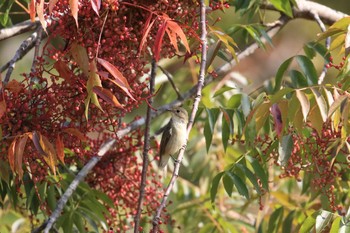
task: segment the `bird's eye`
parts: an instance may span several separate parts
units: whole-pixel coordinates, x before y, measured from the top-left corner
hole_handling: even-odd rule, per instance
[[[180,110],[175,111],[178,113],[180,113]]]

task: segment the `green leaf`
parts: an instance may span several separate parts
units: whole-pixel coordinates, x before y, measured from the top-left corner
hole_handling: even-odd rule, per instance
[[[281,88],[283,76],[286,70],[287,70],[291,63],[293,59],[293,57],[292,57],[283,62],[280,66],[276,74],[275,81],[275,85],[274,92],[277,92]]]
[[[325,60],[326,63],[328,63],[330,62],[330,58],[331,56],[328,50],[322,42],[322,44],[317,42],[309,42],[303,47],[307,47],[311,49],[312,49],[322,56]],[[312,59],[311,57],[310,59]]]
[[[310,111],[310,113],[308,119],[312,127],[318,132],[319,136],[321,135],[322,127],[323,129],[323,124],[322,117],[319,110],[317,106],[313,106],[313,107]]]
[[[78,213],[80,212],[75,212],[77,213],[73,214],[73,222],[75,226],[76,226],[80,233],[84,233],[86,232],[85,229],[82,216]]]
[[[241,101],[242,95],[240,94],[234,94],[236,95],[232,95],[230,99],[229,99],[227,103],[227,107],[230,108],[234,109],[239,107],[241,105]]]
[[[348,16],[346,17],[344,17],[339,20],[332,25],[331,24],[330,29],[336,28],[340,29],[347,30],[347,28],[350,23],[350,17]]]
[[[232,136],[234,131],[233,126],[233,115],[234,111],[229,109],[221,109],[222,113],[223,113],[222,120],[222,141],[224,148],[224,150],[226,153],[227,145],[231,134]]]
[[[293,18],[293,14],[291,4],[289,0],[270,0],[270,1],[274,7],[278,10],[282,11],[284,13],[288,16],[292,18]]]
[[[320,214],[316,217],[316,223],[315,225],[316,233],[319,233],[324,232],[324,231],[330,223],[332,219],[333,216],[331,212],[326,211],[322,210]]]
[[[329,28],[324,32],[319,34],[317,39],[316,41],[318,42],[331,36],[338,35],[345,32],[345,30],[337,28]]]
[[[292,232],[293,220],[295,214],[295,210],[294,210],[290,212],[289,213],[285,219],[284,218],[282,229],[282,233],[290,233]]]
[[[222,42],[219,39],[217,42],[211,45],[210,46],[207,53],[207,60],[208,62],[206,64],[206,71],[212,63],[216,57],[220,48]]]
[[[214,98],[220,95],[221,95],[226,92],[237,88],[226,86],[226,85],[224,86],[217,91],[215,93],[213,97]]]
[[[293,148],[293,140],[291,135],[284,135],[281,140],[278,150],[279,154],[278,162],[283,166],[287,163],[291,155]]]
[[[217,192],[219,183],[222,177],[225,173],[226,172],[221,172],[219,173],[214,177],[212,182],[210,191],[211,201],[213,208],[215,208],[215,205],[214,205]]]
[[[224,188],[226,192],[230,197],[232,196],[233,188],[233,181],[229,175],[229,172],[226,171],[224,177],[223,175],[223,180]]]
[[[332,224],[331,228],[329,233],[339,233],[340,227],[340,225],[341,217],[336,217]]]
[[[316,212],[314,213],[306,218],[307,219],[303,222],[299,231],[299,233],[309,233],[314,226],[316,222],[316,218],[318,214],[318,212]]]
[[[55,186],[53,185],[49,185],[47,193],[47,202],[49,207],[51,211],[54,211],[57,205],[56,194],[55,190]]]
[[[237,167],[243,171],[244,175],[248,178],[253,185],[256,191],[259,195],[261,194],[261,190],[256,178],[252,171],[251,171],[245,166],[241,164],[236,164],[236,168]]]
[[[204,130],[204,134],[206,141],[206,148],[208,152],[211,145],[215,125],[220,112],[220,109],[218,108],[214,108],[210,109],[206,108],[207,113],[207,117],[205,123]]]
[[[295,88],[306,87],[308,86],[306,78],[300,71],[295,70],[291,70],[289,73],[290,77],[291,77],[292,83]]]
[[[249,114],[251,110],[251,106],[250,102],[249,97],[247,94],[243,93],[241,95],[241,104],[243,113],[246,118]]]
[[[294,90],[295,89],[286,87],[284,88],[279,90],[274,94],[270,96],[270,100],[271,104],[273,104],[281,100],[285,95],[290,93],[294,91]]]
[[[268,228],[267,232],[272,233],[278,232],[279,227],[283,218],[283,207],[281,207],[277,209],[271,214],[268,226]]]
[[[230,178],[231,178],[237,189],[240,195],[241,195],[249,199],[249,192],[246,185],[241,179],[240,177],[235,174],[231,171],[224,173]]]
[[[254,171],[256,174],[256,175],[261,182],[264,189],[267,190],[268,190],[268,179],[267,174],[266,174],[264,169],[263,168],[256,159],[250,156],[246,156],[247,159],[252,166]]]
[[[307,57],[302,55],[299,55],[295,57],[301,69],[306,76],[308,84],[310,85],[314,85],[317,84],[318,80],[318,76],[315,68],[311,60]]]
[[[270,111],[269,110],[272,104],[270,103],[272,102],[265,102],[263,103],[257,107],[254,113],[255,122],[256,126],[256,132],[258,133],[261,128],[262,128],[265,123],[265,122],[270,115]]]

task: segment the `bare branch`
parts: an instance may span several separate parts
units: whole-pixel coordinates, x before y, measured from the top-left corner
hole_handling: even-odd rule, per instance
[[[7,39],[12,37],[29,31],[36,30],[40,24],[39,20],[36,18],[37,19],[33,22],[30,21],[32,20],[27,20],[17,24],[11,27],[2,29],[0,31],[0,41]]]
[[[150,127],[151,121],[152,107],[150,106],[153,102],[153,98],[152,97],[148,100],[149,104],[149,105],[147,109],[146,124],[144,136],[144,145],[142,157],[143,157],[142,175],[141,180],[139,197],[137,211],[134,222],[135,222],[134,231],[135,233],[139,232],[140,219],[141,217],[143,201],[145,194],[146,183],[147,177],[147,172],[149,161],[148,156],[150,140]],[[152,63],[152,68],[150,80],[150,96],[152,96],[154,92],[154,86],[155,78],[156,74],[157,64],[155,60],[153,60]]]
[[[314,13],[316,13],[325,24],[330,25],[344,17],[348,16],[348,15],[344,13],[315,2],[302,0],[296,0],[297,6],[293,8],[293,14],[294,18],[302,18],[312,20],[314,20]],[[272,4],[268,4],[264,3],[260,6],[262,10],[263,9],[278,11]]]
[[[157,210],[152,222],[153,226],[152,232],[155,233],[159,231],[159,223],[160,217],[162,210],[166,207],[167,199],[173,187],[178,176],[179,169],[183,158],[187,143],[189,133],[192,128],[194,121],[194,119],[198,109],[199,103],[201,99],[201,94],[204,84],[206,68],[207,50],[207,41],[206,18],[206,9],[205,5],[204,0],[200,0],[200,18],[202,50],[201,52],[202,56],[200,67],[200,70],[198,82],[196,86],[196,94],[194,99],[193,108],[192,112],[190,116],[188,125],[187,127],[186,142],[180,150],[177,160],[176,159],[174,170],[171,179],[167,188],[165,192],[161,203]]]
[[[314,18],[320,27],[321,31],[324,32],[326,31],[326,28],[324,24],[317,13],[318,12],[313,11],[312,13],[314,14]],[[325,63],[323,67],[323,69],[318,79],[318,84],[322,84],[328,70],[326,66],[327,65],[325,61]],[[327,37],[326,41],[325,42],[325,47],[326,45],[327,51],[330,47],[331,37]]]
[[[58,202],[57,206],[56,208],[47,221],[44,222],[41,226],[36,229],[32,231],[32,233],[36,233],[40,232],[44,229],[44,233],[49,233],[50,230],[60,215],[68,200],[76,189],[81,181],[86,177],[89,172],[114,145],[116,141],[115,139],[109,139],[102,145],[101,146],[96,156],[95,156],[89,160],[89,161],[82,169],[77,175]]]
[[[40,25],[36,31],[37,33],[37,38],[35,43],[35,47],[33,60],[31,70],[34,74],[36,68],[37,58],[39,55],[39,50],[42,39],[42,33],[43,29]],[[31,82],[37,82],[35,75],[31,80]]]

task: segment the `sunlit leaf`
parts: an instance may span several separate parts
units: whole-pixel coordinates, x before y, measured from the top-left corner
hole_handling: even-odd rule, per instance
[[[220,28],[212,26],[209,26],[209,33],[213,33],[225,46],[229,51],[236,61],[238,64],[238,60],[236,55],[235,48],[233,47],[237,47],[237,45],[234,41],[233,38],[228,35],[221,30]]]
[[[299,231],[299,233],[308,233],[313,229],[316,222],[316,218],[318,214],[316,211],[315,213],[314,213],[306,218],[307,219],[303,222]]]
[[[339,232],[340,227],[340,223],[342,219],[341,217],[336,217],[332,224],[331,228],[329,232],[330,233],[339,233],[340,231]]]
[[[327,104],[324,98],[321,94],[317,89],[312,87],[311,89],[315,97],[318,107],[320,111],[320,113],[322,117],[323,122],[325,122],[327,118],[327,113],[328,111]]]
[[[91,0],[91,4],[92,8],[99,17],[99,12],[101,5],[101,0]]]
[[[23,154],[25,150],[24,150],[28,137],[28,135],[24,134],[17,139],[15,150],[15,170],[19,177],[17,177],[21,180],[23,176],[23,168],[22,170],[23,162]]]
[[[183,31],[182,29],[176,21],[170,20],[168,21],[167,22],[167,28],[172,31],[172,33],[176,35],[180,38],[188,53],[190,53],[190,48],[188,44],[186,36]],[[174,47],[176,46],[174,45],[173,45]]]
[[[40,0],[40,2],[36,4],[36,9],[38,17],[43,29],[46,33],[47,23],[44,16],[44,0]]]
[[[160,27],[158,29],[154,44],[153,49],[154,59],[157,61],[159,61],[160,57],[161,47],[162,47],[163,39],[167,26],[167,22],[168,21],[164,20]]]
[[[269,0],[276,9],[281,11],[287,15],[288,16],[292,18],[293,18],[293,15],[291,3],[289,0]]]
[[[348,97],[345,95],[340,95],[342,96],[338,96],[340,97],[336,99],[335,100],[331,106],[330,107],[328,113],[328,117],[330,117],[336,110],[340,108],[340,106],[344,104],[345,101],[348,101]]]
[[[90,73],[89,70],[90,64],[87,52],[85,48],[77,43],[78,42],[73,42],[71,46],[71,47],[70,51],[75,61],[79,67],[88,78]]]
[[[308,117],[308,121],[309,120],[312,127],[313,128],[316,130],[319,135],[321,135],[321,133],[323,126],[323,122],[321,114],[318,107],[317,106],[313,106],[310,111],[310,113]]]
[[[144,25],[143,24],[144,29],[142,33],[142,38],[140,42],[139,51],[138,49],[138,54],[140,54],[149,35],[150,30],[152,29],[153,25],[154,24],[156,20],[154,19],[153,21],[152,18],[153,18],[153,14],[151,13],[147,19]],[[150,21],[152,20],[152,22]]]
[[[97,69],[95,61],[94,60],[89,64],[90,70],[86,87],[88,95],[87,96],[84,102],[85,106],[85,116],[87,120],[88,118],[88,114],[89,106],[90,102],[91,102],[97,106],[101,111],[102,109],[102,107],[101,107],[97,97],[96,93],[93,92],[93,88],[96,86],[102,86],[100,77],[99,76],[96,71],[97,71]]]
[[[94,93],[95,93],[101,98],[107,102],[119,108],[123,108],[123,107],[118,100],[113,94],[111,91],[102,87],[96,86],[94,86],[93,89]]]
[[[346,36],[346,34],[341,34],[338,36],[334,39],[333,39],[329,49],[331,51],[336,49],[344,44]]]
[[[73,17],[75,20],[77,28],[79,28],[78,23],[78,16],[79,6],[78,8],[79,1],[77,0],[69,0],[69,4],[71,11],[71,13]]]
[[[271,106],[271,102],[268,101],[263,103],[257,107],[254,113],[255,122],[256,126],[256,130],[258,133],[263,126],[268,118],[270,114],[269,115],[269,110]]]
[[[304,92],[300,90],[296,90],[296,95],[301,105],[303,115],[304,119],[305,123],[310,110],[310,103],[308,98]]]
[[[322,210],[320,214],[316,217],[316,222],[315,227],[316,233],[318,233],[325,232],[323,231],[327,228],[331,221],[333,216],[331,212],[326,211]]]
[[[218,91],[217,90],[213,96],[213,98],[217,97],[217,96],[221,95],[226,92],[231,90],[235,89],[234,87],[225,86],[221,87]]]

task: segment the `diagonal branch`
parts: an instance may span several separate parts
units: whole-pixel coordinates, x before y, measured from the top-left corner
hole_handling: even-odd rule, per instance
[[[190,116],[188,125],[187,127],[186,142],[180,150],[177,160],[176,159],[174,170],[171,179],[167,188],[165,192],[161,203],[157,210],[152,222],[153,226],[152,232],[154,233],[159,232],[159,223],[161,212],[165,208],[167,201],[169,195],[172,190],[176,180],[178,176],[179,169],[183,158],[187,143],[189,133],[192,128],[194,121],[194,119],[198,109],[199,103],[201,99],[201,94],[204,84],[206,68],[207,50],[207,41],[206,18],[206,9],[205,5],[204,0],[200,0],[200,20],[201,34],[202,52],[201,50],[202,57],[201,61],[199,77],[198,82],[196,86],[196,94],[194,100],[192,112]]]
[[[11,27],[2,29],[0,31],[0,41],[4,40],[29,31],[36,30],[40,24],[40,23],[37,17],[34,22],[31,22],[31,20],[27,20],[17,24]]]
[[[101,146],[96,156],[95,156],[89,160],[89,161],[82,169],[77,175],[58,202],[57,206],[56,208],[47,221],[46,221],[40,226],[34,230],[33,229],[32,233],[36,233],[41,232],[43,229],[45,233],[49,233],[50,229],[52,228],[54,223],[56,222],[68,200],[80,183],[87,175],[92,168],[96,165],[98,161],[100,161],[103,156],[113,147],[115,143],[115,139],[109,139]]]

